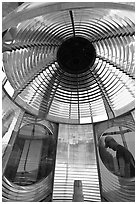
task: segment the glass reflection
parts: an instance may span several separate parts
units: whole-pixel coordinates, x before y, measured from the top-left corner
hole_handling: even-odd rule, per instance
[[[123,127],[117,127],[119,126],[108,129],[104,134],[103,132],[103,134],[99,140],[99,150],[100,156],[104,164],[108,169],[109,170],[116,175],[121,177],[130,178],[135,176],[135,161],[133,156],[134,154],[134,131],[133,133],[130,129]],[[130,141],[129,139],[130,136]]]
[[[97,171],[97,167],[95,151],[95,146],[93,132],[93,128],[92,124],[77,125],[59,124],[58,142],[57,147],[56,163],[55,170],[54,186],[53,193],[53,200],[59,198],[60,195],[63,200],[72,201],[73,193],[73,188],[74,180],[82,180],[82,186],[84,198],[84,201],[100,201],[100,193],[98,175]]]
[[[52,170],[53,168],[54,145],[55,144],[53,136],[49,130],[45,127],[41,125],[34,124],[30,124],[25,126],[21,128],[15,142],[5,171],[5,177],[10,181],[18,185],[24,186],[33,184],[44,178],[46,178]]]

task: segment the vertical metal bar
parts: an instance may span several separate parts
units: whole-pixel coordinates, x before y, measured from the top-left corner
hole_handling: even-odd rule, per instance
[[[73,15],[72,10],[69,11],[72,25],[73,33],[74,38],[75,36],[75,28]]]
[[[97,151],[98,144],[95,130],[95,126],[93,124],[93,134],[95,146],[95,150],[97,165],[98,174],[99,184],[100,191],[101,201],[102,199],[102,185],[101,178],[100,167],[99,163],[98,150]]]
[[[27,160],[30,148],[31,142],[34,137],[35,127],[35,122],[33,125],[32,133],[29,141],[29,145],[27,151],[24,165],[24,174],[26,172],[26,168]]]
[[[135,110],[134,110],[132,111],[131,112],[132,118],[135,123]]]
[[[110,118],[108,113],[109,113],[110,111],[114,118],[115,116],[112,105],[106,90],[103,84],[101,79],[97,73],[95,74],[91,73],[93,72],[91,70],[90,72],[98,85],[100,90],[101,90],[102,95],[102,99],[104,103],[104,108],[105,106],[106,113],[108,117],[108,120]]]
[[[53,93],[50,100],[46,110],[45,111],[46,114],[48,114],[51,106],[54,99],[54,97],[58,88],[59,84],[60,84],[61,80],[58,80],[57,84],[54,90],[53,91],[53,87],[52,87]],[[60,74],[59,78],[60,78],[64,75],[64,71]],[[54,84],[56,77],[55,78],[53,82],[53,86],[54,86]],[[41,101],[41,103],[42,103],[42,102]],[[39,109],[40,111],[40,108]]]
[[[93,117],[92,110],[90,102],[89,93],[88,95],[88,91],[87,89],[87,94],[88,98],[89,102],[88,100],[90,113],[91,121],[92,123],[93,121]]]
[[[54,128],[55,126],[54,130],[53,135],[54,133],[55,143],[55,149],[53,159],[54,160],[53,164],[53,168],[52,183],[52,198],[51,199],[53,203],[53,190],[54,184],[55,170],[56,161],[57,149],[58,140],[59,128],[59,124],[54,124]]]
[[[121,136],[124,146],[124,147],[128,149],[128,148],[124,134],[125,133],[121,130],[123,130],[121,126],[119,126]]]

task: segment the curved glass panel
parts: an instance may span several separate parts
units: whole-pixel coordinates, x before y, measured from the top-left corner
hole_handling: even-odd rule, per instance
[[[41,125],[37,124],[30,124],[22,127],[19,132],[14,144],[9,160],[6,167],[5,174],[4,176],[11,182],[18,185],[23,186],[25,186],[33,184],[47,177],[51,172],[53,168],[53,158],[54,144],[54,140],[50,131],[45,127]]]
[[[99,143],[99,150],[100,156],[102,161],[109,171],[118,176],[126,178],[133,178],[135,175],[135,162],[134,157],[135,153],[134,144],[134,132],[128,128],[126,127],[117,126],[110,128],[105,131],[100,138]]]

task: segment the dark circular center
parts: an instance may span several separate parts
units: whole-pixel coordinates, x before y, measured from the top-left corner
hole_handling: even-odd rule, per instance
[[[96,56],[95,48],[94,47],[90,41],[84,38],[80,37],[72,37],[74,38],[70,38],[63,42],[60,46],[57,53],[57,60],[60,67],[65,71],[72,74],[77,74],[82,73],[86,71],[94,64]]]

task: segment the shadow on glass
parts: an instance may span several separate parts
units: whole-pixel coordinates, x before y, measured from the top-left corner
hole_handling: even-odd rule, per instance
[[[99,151],[101,159],[106,168],[114,174],[120,177],[127,178],[133,178],[135,175],[135,162],[134,158],[135,152],[135,139],[134,132],[128,128],[126,127],[117,126],[110,128],[105,131],[100,138],[99,141],[98,146],[99,144]]]

